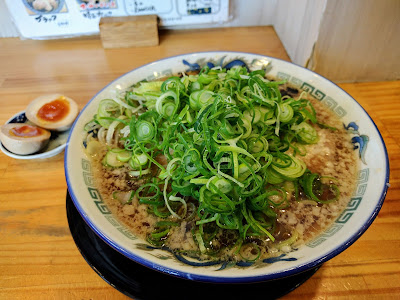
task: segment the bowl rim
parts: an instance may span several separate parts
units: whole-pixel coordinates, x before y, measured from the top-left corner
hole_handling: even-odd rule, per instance
[[[64,159],[64,166],[66,180],[69,192],[74,204],[84,220],[95,233],[110,246],[122,254],[136,262],[141,264],[154,270],[163,272],[180,278],[205,282],[222,283],[246,283],[263,281],[282,278],[296,274],[317,266],[331,259],[341,253],[356,241],[370,226],[377,216],[383,204],[389,185],[390,170],[388,152],[383,138],[377,126],[371,117],[363,107],[347,92],[330,80],[315,72],[306,68],[285,60],[257,53],[236,51],[227,51],[219,50],[217,51],[204,51],[184,53],[166,57],[146,63],[126,72],[110,82],[95,94],[82,109],[72,125],[67,142]],[[294,65],[306,72],[310,72],[320,80],[327,82],[343,92],[359,106],[374,126],[376,132],[380,139],[384,154],[384,159],[386,166],[383,186],[381,191],[379,200],[373,211],[363,225],[350,237],[340,245],[334,248],[326,254],[320,256],[312,261],[303,263],[295,268],[285,270],[275,273],[261,275],[237,277],[215,276],[196,274],[178,270],[155,263],[148,260],[119,246],[96,226],[84,212],[74,192],[70,186],[67,164],[69,149],[68,145],[76,124],[81,115],[90,104],[100,93],[125,76],[144,67],[166,60],[180,57],[184,58],[193,55],[210,54],[213,53],[220,54],[253,55],[272,60],[277,60],[284,64]]]
[[[13,158],[18,159],[24,160],[37,159],[43,159],[52,157],[62,152],[66,146],[67,142],[66,142],[55,148],[49,151],[42,152],[34,154],[26,155],[22,155],[16,154],[10,151],[0,142],[0,150],[6,155]],[[25,110],[24,110],[17,113],[7,120],[4,124],[8,124],[14,119],[19,116],[20,116],[26,112]]]

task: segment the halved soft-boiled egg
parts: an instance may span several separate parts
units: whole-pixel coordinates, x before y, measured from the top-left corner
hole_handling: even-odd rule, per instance
[[[64,131],[69,129],[77,116],[79,111],[77,104],[74,100],[61,94],[50,94],[41,96],[32,101],[27,107],[25,112],[27,119],[36,125],[50,130],[59,131]]]
[[[26,155],[31,154],[37,152],[46,146],[49,141],[51,133],[47,130],[39,127],[30,125],[23,123],[9,123],[2,126],[0,130],[0,138],[1,142],[7,150],[16,154],[22,155]]]

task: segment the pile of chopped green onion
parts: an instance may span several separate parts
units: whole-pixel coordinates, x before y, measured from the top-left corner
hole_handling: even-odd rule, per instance
[[[289,96],[282,97],[279,87],[286,82],[268,81],[263,70],[250,72],[244,67],[229,69],[204,67],[198,74],[168,77],[165,81],[139,82],[114,99],[103,99],[93,122],[107,129],[107,141],[110,147],[103,161],[110,169],[129,165],[131,176],[145,181],[142,186],[130,193],[124,202],[128,203],[136,196],[140,203],[148,206],[149,211],[161,219],[147,239],[154,245],[163,245],[172,227],[177,226],[183,221],[192,222],[193,239],[198,245],[200,253],[212,252],[212,240],[222,231],[234,232],[235,239],[232,245],[239,249],[246,246],[246,241],[254,237],[273,242],[278,209],[289,207],[291,201],[305,199],[323,203],[336,200],[340,191],[332,181],[326,182],[323,176],[311,173],[300,157],[306,153],[304,145],[318,143],[318,134],[314,127],[317,122],[316,113],[310,101],[301,97],[295,99]],[[116,134],[120,137],[120,147],[111,146],[110,138]],[[162,155],[166,158],[167,164],[159,162]]]

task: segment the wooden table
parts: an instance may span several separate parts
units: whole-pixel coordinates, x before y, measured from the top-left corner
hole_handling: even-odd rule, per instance
[[[17,160],[0,153],[0,299],[123,299],[127,298],[100,278],[88,265],[79,252],[70,234],[65,210],[66,186],[63,165],[64,153],[45,160]],[[154,47],[104,50],[98,37],[47,41],[36,41],[13,39],[0,39],[0,125],[14,114],[24,109],[31,100],[40,95],[51,92],[61,92],[75,99],[81,108],[105,85],[120,75],[143,64],[169,56],[196,51],[225,50],[252,52],[290,60],[272,27],[268,27],[180,31],[165,31],[160,33],[160,46]],[[340,85],[363,105],[379,127],[389,152],[391,167],[390,187],[382,209],[377,218],[364,235],[348,249],[323,265],[312,278],[283,299],[331,299],[336,298],[369,299],[400,298],[400,124],[400,81],[387,82],[355,83]]]

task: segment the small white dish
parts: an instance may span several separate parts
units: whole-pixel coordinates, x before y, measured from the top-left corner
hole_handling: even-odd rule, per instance
[[[52,131],[51,134],[50,140],[47,146],[38,152],[28,155],[21,155],[11,152],[0,143],[0,150],[6,155],[13,158],[26,160],[33,159],[42,159],[49,158],[58,154],[62,152],[65,148],[69,133],[69,130],[62,132],[56,132]],[[21,111],[6,121],[6,124],[11,123],[24,123],[34,125],[34,124],[28,121],[25,115],[25,111]]]

